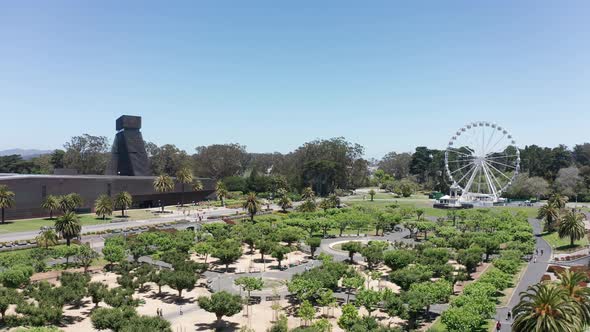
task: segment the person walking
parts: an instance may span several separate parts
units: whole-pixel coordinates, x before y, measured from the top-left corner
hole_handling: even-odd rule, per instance
[[[541,257],[544,253],[544,250],[542,248],[541,251]]]
[[[496,331],[500,331],[501,329],[501,325],[500,321],[497,321],[496,324]]]
[[[509,310],[507,314],[507,320],[510,321],[512,317],[511,311]]]

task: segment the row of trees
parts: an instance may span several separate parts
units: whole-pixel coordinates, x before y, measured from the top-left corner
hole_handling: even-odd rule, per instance
[[[533,198],[546,197],[550,192],[555,191],[570,197],[576,197],[580,200],[590,200],[590,143],[576,144],[572,150],[563,145],[553,148],[543,148],[535,145],[527,146],[520,150],[521,162],[521,174],[505,195],[510,198]],[[444,169],[444,151],[422,147],[417,147],[414,153],[388,153],[378,163],[379,169],[396,180],[409,179],[428,189],[448,192],[450,183],[446,177],[446,173]],[[378,182],[384,184],[383,180]]]

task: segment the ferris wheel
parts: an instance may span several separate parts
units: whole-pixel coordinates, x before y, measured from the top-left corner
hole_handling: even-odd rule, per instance
[[[453,187],[461,191],[460,201],[485,201],[496,202],[500,199],[501,195],[512,183],[518,174],[520,166],[520,152],[513,137],[505,128],[489,122],[473,122],[459,129],[451,138],[445,153],[445,166],[447,174],[453,182]]]

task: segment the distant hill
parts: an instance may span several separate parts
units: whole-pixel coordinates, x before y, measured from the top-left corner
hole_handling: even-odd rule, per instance
[[[52,152],[52,150],[48,150],[28,149],[9,149],[5,150],[0,150],[0,156],[15,155],[21,155],[23,159],[28,159],[36,157],[40,155],[47,154]]]

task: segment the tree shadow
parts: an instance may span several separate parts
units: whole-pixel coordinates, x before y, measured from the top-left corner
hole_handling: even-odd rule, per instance
[[[152,294],[146,295],[147,298],[158,300],[168,304],[175,304],[182,305],[191,304],[195,302],[195,299],[191,298],[180,297],[176,294],[172,294],[168,292],[163,291],[160,295],[156,292]]]
[[[197,323],[194,325],[196,329],[196,331],[235,331],[239,330],[239,324],[234,322],[228,322],[223,320],[219,323],[218,322],[208,323]]]

